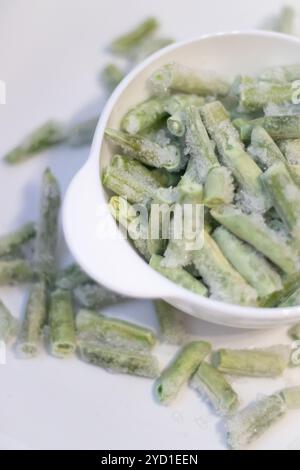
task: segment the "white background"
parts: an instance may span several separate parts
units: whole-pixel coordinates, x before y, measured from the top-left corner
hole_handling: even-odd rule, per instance
[[[219,30],[247,29],[264,26],[277,12],[283,2],[271,0],[253,0],[249,2],[234,0],[187,0],[183,1],[161,0],[143,1],[136,0],[0,0],[0,79],[7,83],[7,105],[0,105],[0,155],[4,154],[27,132],[51,117],[63,119],[86,114],[93,109],[100,112],[106,96],[97,81],[97,73],[110,58],[105,50],[112,38],[131,27],[146,15],[153,14],[161,19],[163,33],[179,39]],[[131,377],[112,375],[74,359],[61,361],[42,353],[40,357],[32,361],[19,360],[11,351],[6,365],[0,367],[0,449],[32,448],[37,449],[146,449],[225,449],[224,424],[192,390],[184,390],[175,404],[168,408],[159,406],[152,397],[152,381]],[[88,148],[77,150],[58,148],[19,167],[9,168],[0,162],[0,232],[3,233],[30,219],[35,220],[38,213],[40,179],[44,169],[48,164],[58,176],[64,191],[72,177],[88,155]],[[239,347],[260,346],[289,342],[285,330],[256,332],[231,330],[188,319],[190,330],[213,342],[216,348],[222,345]],[[255,444],[255,448],[279,449],[300,448],[300,413],[294,413],[283,420]],[[263,393],[270,393],[287,384],[297,384],[298,370],[294,370],[277,380],[235,380],[234,385],[241,394],[243,405]],[[131,303],[108,312],[156,327],[151,303],[145,301]],[[23,313],[27,292],[14,288],[0,288],[0,295],[17,317]],[[159,354],[163,364],[175,353],[173,347],[159,347]],[[66,247],[61,239],[59,260],[63,265],[68,259]]]

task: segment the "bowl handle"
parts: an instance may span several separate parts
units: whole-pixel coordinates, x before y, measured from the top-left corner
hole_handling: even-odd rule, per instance
[[[135,298],[178,298],[178,287],[154,271],[135,251],[128,241],[122,235],[109,211],[105,194],[101,186],[100,176],[94,174],[94,165],[91,158],[74,177],[67,191],[63,206],[63,228],[66,241],[74,258],[87,274],[97,282],[116,292]]]

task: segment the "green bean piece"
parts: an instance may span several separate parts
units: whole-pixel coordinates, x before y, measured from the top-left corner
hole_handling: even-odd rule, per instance
[[[211,210],[211,214],[215,220],[225,227],[232,233],[242,240],[248,243],[264,255],[284,272],[288,274],[292,274],[298,271],[298,266],[299,262],[296,254],[284,239],[275,231],[269,228],[262,216],[255,214],[246,214],[239,209],[233,206],[226,206],[217,208]]]
[[[292,307],[300,305],[300,287],[295,291],[287,298],[278,304],[278,307],[281,308]]]
[[[160,403],[164,404],[168,404],[175,399],[181,389],[188,381],[195,372],[201,363],[211,351],[211,345],[206,342],[196,341],[187,344],[183,347],[170,365],[162,372],[155,385],[155,390],[156,396]]]
[[[230,171],[225,167],[220,166],[211,169],[208,174],[205,182],[204,189],[204,204],[208,207],[212,208],[220,205],[229,204],[233,203],[234,195],[234,188],[233,179]]]
[[[300,105],[298,104],[290,103],[286,103],[281,105],[270,103],[265,106],[264,107],[263,111],[265,116],[280,116],[299,115],[300,113]]]
[[[126,200],[118,196],[115,196],[110,199],[109,203],[109,207],[112,214],[115,219],[120,225],[126,229],[128,234],[136,249],[148,262],[151,257],[151,253],[149,250],[148,241],[148,227],[143,218],[138,216],[137,211],[134,207],[129,204]]]
[[[295,340],[300,340],[300,325],[299,323],[295,325],[288,331],[290,337]]]
[[[222,301],[242,305],[256,305],[257,293],[232,266],[225,257],[216,243],[206,231],[204,237],[204,243],[202,249],[193,252],[193,263],[201,276],[204,280],[205,284],[209,286],[210,291],[213,297]]]
[[[278,304],[288,298],[300,285],[300,276],[299,272],[298,272],[288,276],[284,279],[284,284],[282,289],[267,296],[262,297],[259,301],[259,307],[272,308],[278,306]]]
[[[167,115],[165,108],[167,100],[166,98],[159,97],[155,97],[147,100],[137,105],[133,108],[129,110],[123,118],[121,122],[121,126],[122,130],[130,134],[135,134],[143,132],[145,129],[150,128],[154,126],[160,122],[162,118],[166,117]]]
[[[147,241],[147,248],[150,255],[149,261],[152,255],[156,254],[159,255],[164,255],[168,243],[170,220],[170,212],[157,214],[157,212],[153,204],[150,209],[150,213],[148,223],[149,223]]]
[[[170,116],[167,120],[167,126],[170,133],[176,137],[183,137],[185,133],[186,130],[184,121],[182,113],[178,112]]]
[[[262,176],[262,180],[265,187],[272,199],[277,212],[286,225],[293,237],[298,238],[300,237],[300,208],[299,204],[300,196],[300,189],[296,184],[286,166],[282,163],[276,163],[269,168]]]
[[[281,375],[287,367],[289,362],[290,350],[289,346],[280,345],[262,349],[249,349],[241,350],[221,349],[214,353],[212,360],[213,364],[220,372],[236,376],[259,377],[276,377]]]
[[[184,111],[186,123],[186,133],[185,137],[186,153],[190,155],[196,159],[196,163],[198,168],[198,172],[200,181],[199,182],[203,184],[210,170],[215,167],[220,165],[214,149],[214,145],[210,139],[199,112],[199,109],[195,106],[188,106]]]
[[[232,417],[229,418],[227,422],[227,433],[228,443],[231,448],[235,450],[242,450],[256,439],[263,435],[268,429],[282,417],[284,416],[287,410],[286,404],[279,394],[274,394],[251,404],[247,407]]]
[[[284,140],[279,143],[279,147],[289,163],[289,164],[294,165],[299,165],[300,163],[300,139],[297,139],[293,140]]]
[[[113,63],[106,65],[101,72],[100,78],[102,83],[103,81],[106,87],[110,92],[114,90],[119,83],[121,82],[125,75],[124,73],[119,66]]]
[[[122,320],[106,317],[90,310],[80,310],[76,317],[76,328],[79,341],[101,342],[113,347],[135,351],[147,351],[152,349],[156,343],[156,337],[153,331],[147,328]]]
[[[81,285],[90,282],[91,280],[87,274],[76,264],[74,263],[58,273],[57,272],[55,283],[56,287],[61,289],[72,290]]]
[[[174,42],[174,40],[170,38],[163,38],[157,37],[159,38],[149,38],[147,39],[139,46],[132,52],[132,58],[135,63],[139,63],[146,58],[156,52],[166,47]]]
[[[61,123],[53,121],[49,121],[31,133],[16,147],[4,156],[4,158],[7,163],[12,165],[21,163],[29,159],[37,154],[63,142],[66,138],[66,129]]]
[[[107,289],[103,286],[95,283],[87,283],[89,284],[80,285],[74,289],[74,298],[78,304],[82,307],[90,309],[96,309],[107,306],[115,304],[125,300],[125,297],[111,291]]]
[[[87,119],[84,121],[74,124],[69,125],[68,129],[68,133],[67,142],[71,147],[82,147],[91,145],[96,128],[97,124],[99,120],[99,116],[95,116]]]
[[[50,298],[49,318],[50,334],[51,351],[53,355],[62,358],[68,357],[74,353],[76,345],[76,339],[74,315],[72,301],[72,297],[69,291],[58,289],[51,293]]]
[[[29,222],[17,230],[11,233],[4,235],[0,237],[0,256],[2,257],[6,255],[10,254],[16,250],[24,244],[31,239],[35,237],[36,233],[35,224],[31,222]]]
[[[17,328],[17,322],[15,318],[13,317],[11,313],[1,300],[0,301],[0,340],[6,343],[7,342],[13,337],[15,336]]]
[[[229,90],[229,85],[223,80],[212,72],[194,70],[188,67],[173,62],[165,65],[160,69],[154,72],[150,80],[155,94],[164,94],[169,92],[172,90],[187,93],[202,95],[218,95],[225,96]]]
[[[107,370],[107,371],[112,372],[121,373],[149,378],[156,378],[159,374],[159,365],[156,357],[148,353],[144,353],[133,351],[129,351],[109,346],[105,344],[89,342],[80,342],[78,346],[81,358],[86,362]]]
[[[160,168],[165,168],[171,172],[179,169],[181,160],[180,153],[175,145],[169,145],[164,148],[155,143],[140,136],[128,134],[123,132],[111,129],[106,129],[105,134],[109,140],[118,145],[125,151],[127,155],[138,160],[143,163],[151,167]]]
[[[251,120],[250,121],[241,119],[234,120],[234,124],[239,131],[242,141],[249,141],[254,127],[259,126],[263,127],[274,140],[299,139],[300,137],[300,115],[294,115],[290,116],[268,116]]]
[[[46,169],[43,175],[40,216],[37,232],[37,237],[34,256],[35,268],[40,278],[50,282],[52,280],[55,270],[55,265],[56,251],[58,236],[58,222],[61,199],[60,190],[58,182],[50,169]]]
[[[213,234],[213,238],[216,242],[224,255],[231,264],[241,275],[257,292],[259,296],[265,296],[277,291],[283,287],[282,281],[280,276],[270,263],[259,253],[249,245],[245,243],[238,238],[223,227],[218,227]]]
[[[263,170],[271,167],[274,163],[281,162],[286,163],[286,159],[279,148],[274,141],[269,135],[264,128],[257,126],[252,130],[251,140],[251,144],[248,148],[248,153],[250,153],[258,164]]]
[[[179,345],[184,343],[187,337],[187,332],[185,328],[185,321],[184,323],[185,314],[166,302],[162,300],[156,300],[154,303],[155,307],[156,315],[159,325],[160,331],[160,336],[163,342],[170,344]]]
[[[42,329],[46,319],[46,287],[44,282],[40,282],[33,285],[31,289],[29,299],[26,307],[25,316],[22,323],[18,339],[17,351],[24,357],[29,358],[37,356],[39,351],[39,345],[41,338]]]
[[[117,155],[115,155],[104,174],[103,183],[107,188],[113,191],[120,196],[126,197],[130,203],[141,203],[153,199],[159,188],[160,184],[150,170],[140,163],[128,157]]]
[[[182,268],[167,268],[162,265],[163,257],[157,255],[153,255],[150,260],[150,265],[152,268],[171,281],[199,295],[203,296],[207,296],[207,289],[199,280],[194,278],[189,272]]]
[[[295,28],[294,30],[296,13],[295,9],[290,6],[286,5],[282,9],[279,16],[276,30],[279,32],[292,35],[295,34]]]
[[[245,150],[243,145],[239,138],[238,134],[234,128],[227,112],[223,105],[219,102],[215,102],[204,105],[201,109],[201,113],[205,124],[208,131],[215,142],[224,163],[230,170],[245,193],[250,196],[249,203],[255,209],[266,210],[270,207],[270,203],[266,198],[259,178],[262,173],[260,169],[250,156]]]
[[[12,285],[26,283],[30,282],[34,280],[34,271],[32,265],[26,260],[21,258],[19,259],[14,259],[8,260],[0,259],[0,285]]]
[[[292,64],[294,65],[277,66],[271,67],[264,70],[259,76],[260,79],[269,81],[278,82],[292,82],[300,79],[300,64]]]
[[[292,83],[284,83],[261,81],[245,76],[247,77],[242,77],[240,87],[240,109],[247,111],[254,112],[258,110],[262,110],[268,103],[277,104],[292,103],[292,100],[295,93],[295,89]]]
[[[141,23],[133,30],[115,39],[111,44],[110,48],[114,53],[123,55],[130,54],[132,50],[141,45],[145,39],[147,39],[158,29],[159,25],[157,19],[153,17],[149,17]]]
[[[166,112],[171,116],[181,112],[187,107],[192,106],[199,108],[205,104],[205,98],[197,95],[198,94],[177,93],[168,97],[166,101],[165,108]]]
[[[198,163],[198,158],[195,156],[190,156],[185,172],[177,186],[181,199],[190,203],[203,203],[204,190],[203,185],[201,181],[200,169]]]
[[[286,405],[288,410],[296,410],[300,409],[300,386],[295,386],[297,387],[292,387],[283,389],[280,394],[284,401]]]
[[[226,379],[223,374],[206,362],[203,362],[197,370],[191,381],[191,386],[207,399],[221,415],[230,415],[234,413],[239,406],[239,399],[237,394]]]

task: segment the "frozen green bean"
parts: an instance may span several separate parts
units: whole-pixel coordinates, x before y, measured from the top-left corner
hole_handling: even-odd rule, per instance
[[[299,165],[300,163],[300,139],[296,139],[292,140],[284,140],[279,143],[279,147],[289,163],[289,164],[294,165]]]
[[[243,145],[239,138],[238,134],[231,122],[228,114],[223,105],[219,102],[214,102],[205,105],[201,108],[201,112],[203,119],[208,131],[215,142],[224,163],[231,171],[243,191],[250,196],[249,205],[253,205],[253,208],[264,210],[270,208],[270,203],[266,198],[260,180],[261,170],[245,150]]]
[[[242,141],[249,141],[254,127],[259,126],[263,127],[274,140],[300,139],[300,115],[293,115],[291,116],[268,116],[248,121],[243,119],[238,119],[234,121],[234,124],[239,131]]]
[[[126,197],[130,203],[139,203],[146,202],[154,198],[160,186],[160,184],[150,170],[148,169],[140,163],[128,157],[117,155],[115,155],[104,173],[103,184],[109,189],[113,191],[120,196]]]
[[[106,87],[109,91],[113,91],[120,82],[121,82],[125,75],[124,73],[119,66],[113,63],[106,65],[102,71],[101,72],[101,82],[105,82],[104,83]]]
[[[57,289],[50,294],[49,318],[51,354],[60,358],[64,358],[73,354],[76,346],[76,339],[74,315],[72,301],[72,297],[69,291]]]
[[[277,212],[286,225],[293,237],[299,239],[300,235],[300,207],[299,203],[300,199],[300,189],[294,181],[289,171],[288,171],[284,163],[276,163],[269,168],[262,176],[262,180],[265,187],[271,197]]]
[[[216,155],[213,142],[210,139],[201,117],[199,110],[196,106],[190,106],[186,107],[185,111],[186,131],[185,139],[186,153],[196,159],[196,164],[198,168],[199,179],[201,180],[198,182],[203,184],[210,170],[215,167],[220,165]]]
[[[150,266],[157,271],[162,275],[173,282],[193,292],[202,296],[207,296],[207,289],[199,280],[194,278],[189,272],[182,268],[168,268],[162,265],[162,262],[164,258],[158,255],[153,255],[150,260]]]
[[[17,328],[17,322],[15,318],[13,317],[11,313],[1,300],[0,301],[0,340],[6,343],[7,342],[13,337],[15,336]]]
[[[280,345],[262,349],[248,349],[243,350],[221,349],[213,354],[212,363],[220,372],[236,376],[261,377],[276,377],[281,375],[288,366],[290,354],[290,350],[289,346]]]
[[[293,65],[278,66],[270,67],[264,70],[258,77],[262,80],[266,80],[276,82],[292,82],[300,79],[300,64],[291,64]]]
[[[264,107],[264,115],[267,116],[282,116],[299,115],[300,113],[300,104],[288,103],[283,104],[281,105],[270,103],[265,106]]]
[[[46,320],[46,287],[44,281],[33,285],[31,289],[30,294],[18,339],[17,350],[23,357],[30,358],[37,356],[39,349],[39,345],[41,338],[42,329]]]
[[[221,415],[229,415],[234,413],[239,406],[239,399],[237,394],[233,389],[229,382],[226,379],[223,374],[206,362],[203,362],[197,370],[191,381],[191,386],[207,399]]]
[[[208,174],[204,186],[204,204],[208,207],[212,208],[220,205],[229,204],[233,203],[234,195],[234,189],[233,179],[230,171],[227,167],[220,166],[211,169]]]
[[[135,351],[145,351],[150,350],[156,345],[156,337],[153,331],[147,328],[125,321],[113,318],[106,317],[90,310],[80,310],[76,317],[76,326],[78,338],[81,341],[101,342],[113,347]]]
[[[272,308],[278,306],[278,304],[288,298],[300,285],[300,276],[299,272],[297,272],[284,278],[284,284],[282,289],[275,292],[267,296],[262,297],[259,301],[259,306],[267,308]]]
[[[4,260],[0,259],[0,285],[10,285],[26,283],[31,282],[34,278],[34,271],[32,265],[26,260],[21,258],[19,259]]]
[[[280,302],[278,305],[279,308],[291,307],[300,305],[300,286],[298,289],[293,292],[290,296]]]
[[[4,235],[0,236],[0,257],[10,254],[16,250],[24,244],[31,239],[35,237],[36,233],[35,224],[31,222],[29,222],[17,230],[11,233]]]
[[[297,255],[284,239],[276,232],[270,229],[265,222],[262,216],[255,214],[246,214],[239,209],[233,206],[229,206],[212,209],[211,214],[213,218],[235,235],[255,248],[286,273],[291,274],[295,273],[298,269],[299,261]]]
[[[185,314],[166,302],[162,300],[156,300],[154,303],[155,307],[156,315],[159,325],[160,331],[160,336],[163,342],[176,345],[181,344],[186,340],[187,336],[187,332],[185,328]]]
[[[168,404],[175,399],[181,389],[188,381],[195,372],[201,363],[211,351],[211,346],[209,343],[197,341],[186,344],[180,351],[174,360],[162,373],[155,385],[155,390],[156,396],[160,403],[164,404]]]
[[[40,219],[38,224],[37,235],[34,258],[35,267],[41,279],[46,279],[47,281],[51,281],[55,271],[56,251],[58,236],[58,223],[61,198],[59,184],[55,177],[52,173],[50,169],[46,169],[43,175],[40,214]]]
[[[57,273],[55,283],[56,287],[61,289],[72,290],[78,286],[90,282],[91,280],[87,274],[76,264],[72,264],[63,270]]]
[[[206,285],[208,285],[212,296],[216,299],[235,304],[246,305],[256,305],[257,293],[232,266],[225,257],[216,243],[206,231],[203,246],[200,250],[193,252],[193,264],[203,279]]]
[[[185,133],[186,129],[182,113],[178,112],[170,116],[167,120],[167,126],[170,133],[176,137],[183,137]]]
[[[213,234],[213,238],[217,243],[224,255],[231,264],[242,276],[257,292],[259,296],[265,296],[284,287],[280,276],[271,264],[259,253],[248,244],[245,243],[238,238],[223,227],[218,227]]]
[[[198,164],[198,158],[194,155],[195,156],[190,156],[185,172],[177,186],[180,196],[183,202],[187,201],[189,203],[203,203],[204,188],[201,182],[201,176],[200,172],[201,168]]]
[[[132,50],[136,48],[142,44],[144,40],[148,38],[158,29],[159,25],[157,19],[153,17],[149,17],[139,24],[136,28],[129,32],[115,39],[111,44],[111,48],[112,52],[123,55],[130,54]]]
[[[263,170],[267,169],[275,163],[280,162],[286,163],[286,159],[279,148],[263,127],[257,126],[252,130],[251,140],[251,144],[247,150]]]
[[[63,142],[67,136],[65,125],[55,121],[49,121],[34,131],[28,136],[16,147],[4,156],[6,162],[13,165],[21,163],[37,154]]]
[[[177,93],[168,97],[166,101],[165,108],[166,112],[171,116],[180,112],[184,111],[186,107],[190,106],[194,106],[197,108],[199,108],[205,104],[205,98],[194,94],[181,93]]]
[[[154,72],[150,79],[153,89],[156,94],[164,94],[173,90],[181,92],[202,95],[219,95],[223,96],[227,94],[229,90],[229,85],[222,79],[212,72],[196,70],[190,68],[174,62],[162,66],[162,68]]]
[[[268,103],[277,104],[291,103],[295,94],[295,89],[292,83],[281,83],[257,80],[246,76],[247,77],[242,77],[240,87],[240,109],[247,111],[254,112],[258,110],[262,110]]]
[[[283,389],[280,393],[281,397],[282,397],[286,405],[288,410],[296,410],[300,409],[300,386],[295,386],[297,387],[292,387]]]
[[[91,309],[95,309],[115,304],[125,300],[125,297],[115,293],[98,284],[90,282],[86,284],[77,286],[74,291],[74,298],[79,305],[83,307]]]
[[[109,207],[112,214],[116,220],[122,227],[126,229],[129,236],[138,252],[148,261],[149,261],[151,257],[151,253],[149,249],[148,242],[148,220],[145,221],[143,217],[137,214],[137,210],[132,206],[124,199],[118,196],[113,196],[109,202]]]
[[[121,373],[140,376],[150,378],[156,378],[159,373],[159,365],[157,359],[152,355],[148,353],[144,353],[115,348],[101,343],[85,342],[79,342],[79,348],[80,356],[84,361],[105,369],[111,372]]]
[[[143,163],[151,167],[160,168],[165,168],[170,171],[177,171],[180,167],[181,159],[180,152],[176,146],[171,144],[163,148],[157,144],[141,136],[128,134],[127,133],[111,129],[106,129],[105,132],[106,137],[114,143],[121,147],[123,151],[125,151],[127,155],[138,160]]]
[[[143,132],[145,129],[150,128],[160,122],[162,118],[166,117],[167,113],[165,109],[167,101],[167,99],[162,97],[153,97],[137,105],[133,108],[129,110],[123,118],[121,122],[121,126],[122,130],[130,134],[135,134]]]
[[[231,448],[235,450],[242,450],[256,439],[263,435],[268,429],[282,417],[284,416],[287,410],[287,407],[282,397],[278,394],[271,395],[253,403],[232,417],[229,418],[227,422],[227,433],[228,443]]]

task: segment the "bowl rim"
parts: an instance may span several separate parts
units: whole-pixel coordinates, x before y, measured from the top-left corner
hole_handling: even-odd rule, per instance
[[[214,39],[219,37],[252,36],[263,38],[272,38],[291,43],[298,44],[300,49],[300,38],[272,31],[249,29],[251,30],[244,30],[224,31],[197,36],[176,42],[158,51],[145,59],[126,75],[110,96],[103,109],[96,128],[88,159],[73,179],[68,188],[65,201],[72,185],[79,173],[91,165],[94,168],[96,164],[97,171],[93,171],[94,177],[97,181],[98,189],[102,199],[104,199],[106,192],[103,186],[99,173],[101,157],[101,149],[104,137],[104,131],[112,111],[118,100],[129,84],[138,74],[158,59],[162,57],[167,53],[190,44],[205,40]],[[224,316],[229,315],[230,319],[235,320],[240,320],[244,318],[254,322],[269,323],[291,323],[300,319],[300,306],[281,308],[267,308],[243,306],[232,304],[206,297],[198,295],[170,281],[154,270],[143,260],[142,260],[152,273],[156,274],[159,279],[164,279],[164,285],[169,287],[172,293],[168,297],[175,299],[180,299],[180,301],[187,301],[202,308],[212,311],[212,322],[218,323],[217,319],[221,311]],[[81,258],[79,261],[75,251],[71,249],[73,256],[83,267],[88,274],[92,275],[89,268],[88,264],[83,263]],[[104,278],[100,281],[110,289],[116,290],[116,286],[108,280]],[[64,222],[64,232],[67,243],[70,248],[69,237],[69,233]],[[65,222],[66,216],[66,205],[64,201],[63,212],[63,219]],[[145,298],[145,296],[136,294],[137,298]],[[121,287],[118,292],[126,294]],[[225,323],[220,320],[221,325]],[[132,252],[134,255],[134,248]]]

